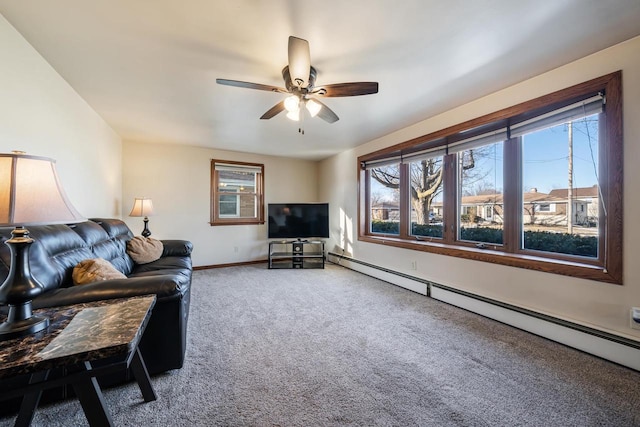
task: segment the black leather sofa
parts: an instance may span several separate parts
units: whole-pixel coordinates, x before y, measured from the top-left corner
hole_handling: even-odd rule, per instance
[[[47,225],[26,227],[35,241],[31,246],[29,256],[32,275],[43,285],[45,292],[33,300],[33,309],[55,307],[99,300],[154,294],[157,300],[139,346],[150,375],[183,367],[186,348],[186,335],[189,311],[192,268],[191,258],[192,242],[181,240],[162,240],[164,249],[161,258],[148,264],[135,264],[126,251],[126,244],[134,235],[123,221],[116,219],[93,219],[85,222],[68,225]],[[91,258],[102,258],[108,260],[119,270],[126,275],[128,279],[107,280],[73,287],[72,270],[79,262]],[[4,242],[11,237],[12,228],[0,227],[0,284],[4,281],[9,271],[10,251]],[[100,379],[103,385],[119,381]],[[6,306],[3,314],[0,310],[0,320],[5,320]]]

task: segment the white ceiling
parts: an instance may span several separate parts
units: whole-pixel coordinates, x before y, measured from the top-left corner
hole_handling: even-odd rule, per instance
[[[326,0],[313,2],[302,0],[22,0],[0,0],[0,12],[23,36],[124,140],[183,144],[318,160],[361,144],[640,34],[640,0]],[[333,125],[311,117],[304,121],[305,136],[298,134],[298,124],[287,119],[283,113],[269,120],[258,120],[263,113],[284,98],[282,94],[216,85],[216,77],[282,86],[281,70],[287,63],[287,44],[290,34],[309,40],[312,64],[318,71],[317,85],[357,81],[378,81],[380,89],[377,95],[322,99],[341,119]]]

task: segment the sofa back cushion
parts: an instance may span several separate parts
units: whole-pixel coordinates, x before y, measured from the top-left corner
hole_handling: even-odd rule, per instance
[[[34,241],[29,248],[29,262],[32,276],[47,290],[57,289],[62,284],[71,282],[71,270],[81,260],[92,257],[90,249],[85,245],[83,240],[68,225],[48,225],[44,226],[30,226],[26,227]],[[11,238],[12,228],[1,228],[0,233],[1,237],[0,256],[3,260],[0,278],[3,282],[7,275],[11,260],[10,249],[4,242]]]
[[[90,245],[93,256],[90,258],[101,258],[107,260],[117,269],[127,276],[131,273],[134,263],[130,256],[126,253],[127,243],[134,236],[125,223],[120,220],[114,219],[91,219],[93,220],[82,223],[76,225],[75,232],[82,236],[83,240]]]
[[[81,261],[93,258],[102,258],[107,260],[125,275],[130,275],[134,264],[126,252],[126,243],[133,235],[124,222],[117,220],[109,220],[110,227],[104,227],[99,223],[90,221],[69,225],[56,225],[30,226],[26,227],[35,241],[30,247],[29,256],[31,271],[34,278],[43,285],[45,291],[73,285],[72,276],[73,268]],[[0,285],[8,275],[11,259],[9,247],[3,242],[11,238],[12,227],[0,227]]]

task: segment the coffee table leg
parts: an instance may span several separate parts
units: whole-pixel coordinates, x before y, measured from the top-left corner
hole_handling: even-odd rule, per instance
[[[28,394],[23,397],[18,416],[15,422],[15,427],[29,426],[31,423],[36,409],[39,403],[42,394],[42,390]],[[40,372],[30,375],[29,384],[45,381],[49,375],[49,370]]]
[[[71,384],[80,402],[86,417],[91,427],[104,427],[102,426],[113,427],[113,422],[109,412],[105,404],[103,395],[95,377],[87,377]],[[92,370],[90,362],[84,362],[84,368],[87,372]]]
[[[156,401],[157,396],[151,384],[147,369],[138,347],[136,349],[132,359],[130,367],[133,374],[139,386],[145,402]]]

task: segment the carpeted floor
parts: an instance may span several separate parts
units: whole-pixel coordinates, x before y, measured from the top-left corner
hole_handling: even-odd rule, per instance
[[[183,369],[151,378],[159,399],[145,405],[135,384],[105,390],[105,395],[116,426],[554,426],[640,426],[640,373],[332,264],[324,270],[267,270],[265,264],[194,272],[187,361]],[[33,426],[70,426],[87,424],[78,402],[70,401],[38,409]],[[0,419],[0,425],[12,425],[12,419]]]

